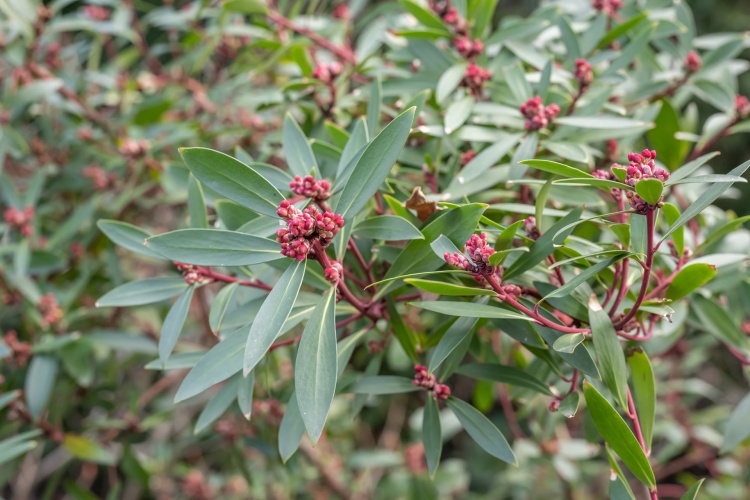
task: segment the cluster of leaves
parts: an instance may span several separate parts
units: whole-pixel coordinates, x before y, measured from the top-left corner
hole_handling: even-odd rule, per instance
[[[749,42],[734,33],[698,37],[685,2],[599,0],[546,5],[525,19],[497,16],[498,1],[347,2],[302,13],[304,3],[239,0],[157,7],[105,1],[87,5],[61,0],[46,6],[0,2],[7,60],[2,63],[0,173],[5,222],[0,223],[0,290],[3,294],[0,410],[8,415],[0,430],[0,484],[10,483],[17,494],[59,490],[84,498],[95,482],[115,495],[141,490],[196,498],[303,491],[307,475],[338,496],[403,494],[450,495],[491,488],[518,497],[577,491],[616,498],[696,496],[699,488],[715,497],[742,497],[746,492],[750,357],[748,220],[711,205],[744,178],[750,160],[722,176],[711,172],[722,159],[714,150],[721,137],[750,131],[750,103],[737,93],[737,76],[750,67],[737,57]],[[701,121],[695,100],[714,107],[717,113]],[[21,479],[37,460],[43,463],[31,482]],[[175,406],[161,394],[176,386]]]

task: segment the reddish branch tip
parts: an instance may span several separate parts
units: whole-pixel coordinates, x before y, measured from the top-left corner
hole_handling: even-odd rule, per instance
[[[472,60],[484,52],[484,45],[482,41],[478,39],[473,41],[467,36],[463,36],[452,39],[452,43],[461,56],[468,60]]]
[[[335,261],[331,261],[331,266],[327,267],[324,272],[324,278],[331,283],[336,285],[343,274],[343,266],[339,262]]]
[[[593,79],[593,69],[590,63],[589,63],[584,59],[577,59],[575,62],[575,67],[574,76],[579,85],[581,89],[588,87],[592,83]]]
[[[304,176],[306,177],[296,176],[290,183],[290,188],[293,193],[313,199],[317,201],[324,201],[330,198],[330,184],[324,180],[316,181],[314,177],[310,175]]]
[[[699,55],[694,51],[690,51],[687,56],[685,60],[685,67],[688,73],[694,73],[700,70],[702,65],[702,61]]]
[[[341,74],[343,68],[340,62],[331,62],[329,63],[318,63],[312,73],[312,77],[326,84],[331,84],[335,79],[335,78]]]
[[[479,235],[473,234],[470,239],[466,242],[465,246],[468,257],[457,252],[452,254],[449,252],[444,253],[444,258],[447,264],[471,273],[477,281],[481,282],[484,275],[496,275],[497,279],[502,278],[503,268],[500,266],[491,266],[489,263],[489,257],[496,252],[492,247],[487,245],[486,236],[485,232]]]
[[[4,221],[12,228],[18,231],[25,236],[30,236],[33,231],[32,225],[35,214],[35,210],[33,206],[27,206],[22,210],[12,207],[7,208],[4,213]]]
[[[429,373],[427,367],[418,364],[414,367],[415,373],[414,379],[412,383],[416,386],[424,388],[427,392],[432,392],[433,396],[436,400],[445,400],[450,396],[451,392],[450,388],[446,385],[437,383],[435,376]]]
[[[560,113],[560,107],[556,104],[551,104],[545,107],[542,102],[541,97],[536,96],[529,99],[518,108],[521,113],[526,119],[525,124],[525,129],[530,131],[547,128],[551,123]]]
[[[307,207],[302,211],[293,206],[289,200],[283,200],[277,210],[277,214],[286,220],[287,227],[278,230],[276,239],[281,245],[281,253],[285,256],[299,260],[304,260],[313,249],[313,243],[317,241],[322,247],[326,247],[344,224],[343,217],[328,211],[321,213],[319,209],[312,205]]]
[[[641,179],[656,179],[664,183],[669,179],[670,175],[667,171],[655,165],[656,151],[652,150],[644,149],[640,154],[631,152],[628,156],[630,163],[626,170],[626,175],[625,184],[634,187]],[[655,209],[659,204],[651,205],[644,200],[637,194],[629,190],[626,195],[629,200],[630,206],[635,209],[636,213],[644,214]],[[612,167],[626,168],[616,164]]]
[[[750,100],[746,97],[738,94],[735,98],[735,111],[739,119],[743,119],[750,115]]]
[[[482,95],[482,91],[485,84],[492,77],[492,73],[485,69],[472,63],[467,66],[461,85],[467,87],[474,96],[478,97]]]
[[[609,16],[610,17],[615,17],[617,13],[622,6],[622,0],[592,0],[592,7],[596,10]]]

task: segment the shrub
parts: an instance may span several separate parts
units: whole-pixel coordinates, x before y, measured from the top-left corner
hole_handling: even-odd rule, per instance
[[[1,481],[11,482],[16,496],[40,491],[54,492],[121,491],[194,497],[304,494],[312,486],[342,496],[459,495],[468,491],[500,491],[508,498],[563,494],[621,498],[696,496],[700,485],[712,497],[742,496],[746,491],[747,380],[750,350],[747,218],[711,206],[746,174],[750,161],[717,175],[719,139],[749,130],[750,102],[735,89],[746,62],[736,59],[747,43],[739,34],[697,37],[686,3],[601,1],[544,5],[527,18],[497,17],[497,1],[338,4],[328,11],[244,0],[155,7],[124,2],[5,7],[2,194],[5,205],[0,270],[5,303],[1,408],[8,414],[0,442]],[[35,460],[44,466],[31,484],[11,476]],[[176,385],[175,408],[160,395]],[[716,113],[702,118],[695,100]]]

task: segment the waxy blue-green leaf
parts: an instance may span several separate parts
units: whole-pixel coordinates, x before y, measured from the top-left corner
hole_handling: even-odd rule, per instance
[[[469,302],[447,301],[416,301],[408,303],[414,306],[430,311],[451,316],[469,317],[478,318],[487,318],[510,319],[526,321],[534,321],[527,316],[512,312],[492,305]]]
[[[750,393],[744,397],[734,409],[730,415],[724,431],[724,439],[721,448],[721,452],[725,453],[732,450],[750,436],[750,425],[747,424],[750,417]]]
[[[647,355],[642,349],[637,349],[628,354],[627,361],[631,371],[632,389],[632,394],[642,433],[646,449],[650,451],[651,447],[656,410],[656,393],[653,370]]]
[[[209,314],[209,325],[214,333],[220,333],[223,321],[226,315],[235,293],[239,287],[239,283],[232,283],[225,286],[217,293],[212,302]]]
[[[398,158],[411,130],[411,125],[414,116],[415,108],[410,108],[402,113],[387,125],[367,146],[351,174],[338,199],[335,209],[345,220],[350,221],[377,192]]]
[[[547,385],[537,378],[517,368],[496,364],[470,363],[461,366],[457,371],[457,373],[476,379],[485,380],[528,388],[539,393],[551,396],[552,393]]]
[[[119,307],[134,306],[155,303],[171,298],[179,294],[188,286],[185,282],[183,278],[151,278],[142,280],[126,283],[117,287],[104,295],[96,303],[96,307]]]
[[[564,398],[560,403],[558,410],[561,414],[563,414],[566,418],[570,418],[574,417],[578,410],[580,398],[580,393],[577,391],[573,391]]]
[[[433,397],[428,396],[425,402],[422,425],[422,438],[429,474],[433,478],[439,464],[443,445],[441,425],[439,411],[437,403]]]
[[[170,260],[190,264],[212,266],[237,266],[258,264],[284,258],[280,253],[278,243],[272,240],[240,232],[212,229],[182,229],[151,237],[146,242],[147,246]]]
[[[199,416],[194,429],[194,433],[197,434],[206,428],[218,419],[231,405],[237,397],[237,390],[241,376],[237,374],[228,381],[211,399],[206,405]]]
[[[246,420],[250,420],[252,413],[252,409],[255,375],[254,371],[246,376],[238,376],[239,382],[237,388],[237,399],[239,408]]]
[[[129,223],[111,220],[98,220],[97,225],[102,232],[114,243],[128,250],[157,259],[164,260],[163,256],[145,246],[144,241],[151,236],[149,233]]]
[[[665,294],[665,298],[675,301],[688,295],[707,283],[716,276],[717,272],[716,266],[706,263],[695,263],[686,266],[678,272],[669,285]]]
[[[206,210],[206,202],[201,184],[196,179],[194,175],[190,175],[188,182],[188,210],[190,221],[190,226],[194,228],[208,228],[208,220]]]
[[[675,231],[700,213],[731,187],[732,183],[716,183],[709,188],[698,197],[680,216],[674,224],[673,223],[663,236],[661,241],[663,241]],[[750,166],[750,159],[728,173],[728,175],[737,176],[742,176]]]
[[[574,353],[576,348],[584,341],[586,337],[583,333],[577,333],[573,334],[562,335],[555,340],[552,346],[555,351],[569,354]]]
[[[34,430],[10,437],[0,442],[0,465],[2,465],[33,450],[40,442],[34,439],[32,439],[40,435],[42,431]]]
[[[429,366],[429,373],[435,372],[446,359],[463,344],[469,342],[479,319],[468,317],[459,317],[448,329],[440,339],[430,359]]]
[[[232,331],[228,336],[205,353],[186,376],[175,395],[174,402],[177,403],[194,396],[214,385],[227,379],[241,370],[245,344],[247,338],[242,330]]]
[[[458,187],[480,177],[492,167],[500,162],[511,150],[518,142],[522,136],[521,134],[512,134],[479,152],[470,162],[465,165],[451,182],[445,192],[449,193]]]
[[[641,448],[635,436],[624,420],[608,401],[588,382],[584,381],[583,386],[584,394],[590,415],[599,433],[635,476],[649,488],[655,488],[656,482],[653,471],[645,453]]]
[[[389,215],[370,217],[359,223],[353,228],[353,234],[365,238],[392,241],[397,241],[417,239],[424,239],[422,233],[413,225],[405,219],[401,217]]]
[[[555,124],[587,129],[608,129],[617,130],[631,128],[636,129],[648,125],[646,122],[615,116],[567,116],[563,117],[559,117],[555,119]]]
[[[437,281],[427,280],[416,278],[408,278],[403,281],[421,290],[432,293],[448,296],[493,296],[498,294],[494,291],[476,287],[472,287]]]
[[[279,427],[278,438],[278,447],[280,456],[284,464],[295,453],[298,448],[305,431],[305,427],[298,405],[296,395],[292,392]]]
[[[56,358],[44,355],[35,355],[31,359],[24,383],[24,393],[27,407],[31,417],[35,420],[39,418],[46,407],[51,395],[56,382],[59,364]]]
[[[712,159],[720,155],[720,152],[713,152],[701,156],[696,159],[689,162],[670,174],[670,177],[666,184],[676,183],[690,176],[694,172]]]
[[[337,376],[337,357],[335,316],[336,292],[332,287],[317,305],[309,319],[302,334],[295,363],[295,389],[298,405],[308,434],[313,444],[317,443],[323,429],[334,396]]]
[[[624,353],[609,315],[601,307],[593,295],[589,303],[589,317],[592,337],[596,356],[596,363],[603,380],[623,409],[627,409],[627,375],[626,362]]]
[[[191,285],[184,290],[170,309],[163,323],[159,340],[158,348],[160,360],[164,363],[169,357],[175,346],[187,316],[195,288],[195,285]]]
[[[348,392],[360,394],[382,395],[391,394],[396,394],[421,390],[421,387],[415,386],[409,378],[399,376],[383,375],[381,376],[365,376],[348,388]]]
[[[493,456],[512,465],[518,465],[516,458],[510,446],[504,436],[490,420],[476,409],[467,403],[454,397],[449,397],[446,401],[447,405],[456,416],[469,435],[480,447]]]
[[[697,293],[693,298],[691,304],[691,311],[695,313],[702,325],[704,330],[710,332],[723,342],[744,353],[750,354],[750,338],[742,331],[740,327],[726,309],[716,301],[706,298]]]
[[[555,245],[559,245],[563,243],[567,237],[573,230],[574,226],[563,229],[575,222],[580,220],[583,211],[583,207],[579,207],[573,210],[542,234],[530,248],[529,252],[521,255],[509,268],[505,270],[504,277],[506,280],[523,273],[531,269],[549,256],[554,251]]]
[[[217,192],[238,203],[259,213],[273,217],[278,217],[275,210],[284,198],[278,190],[268,181],[253,169],[232,157],[220,152],[205,148],[180,148],[180,153],[188,168],[200,182]]]
[[[307,138],[291,114],[287,113],[284,118],[283,131],[283,148],[284,154],[288,168],[294,175],[303,176],[310,174],[313,169],[317,170],[317,161]]]
[[[243,364],[243,372],[246,376],[264,356],[276,338],[281,332],[283,326],[290,314],[295,302],[304,277],[307,259],[299,261],[294,261],[281,276],[263,303],[251,326],[245,349]]]
[[[474,107],[475,101],[474,97],[467,96],[462,99],[454,102],[449,105],[445,113],[444,122],[444,129],[446,134],[450,135],[464,124],[471,115]]]
[[[619,251],[609,258],[601,261],[589,267],[582,271],[573,278],[569,280],[562,286],[556,289],[542,298],[540,302],[545,302],[550,298],[564,296],[569,294],[579,286],[586,281],[605,269],[609,268],[617,262],[632,255],[628,252],[624,251]]]

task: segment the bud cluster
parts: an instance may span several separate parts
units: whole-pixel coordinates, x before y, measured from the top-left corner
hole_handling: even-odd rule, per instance
[[[484,45],[482,41],[478,39],[472,40],[466,36],[462,36],[453,39],[452,42],[454,46],[461,56],[468,60],[472,60],[483,53],[484,49]]]
[[[467,66],[461,85],[469,89],[472,94],[477,97],[481,96],[483,87],[488,80],[492,78],[492,73],[486,69],[472,63]]]
[[[293,193],[320,201],[327,200],[330,196],[330,184],[324,180],[317,181],[310,175],[303,177],[299,176],[295,176],[293,181],[290,182],[290,188]]]
[[[702,65],[702,61],[699,55],[694,51],[690,51],[686,57],[684,63],[686,69],[688,73],[694,73],[700,70]]]
[[[456,36],[466,36],[468,33],[468,23],[466,19],[461,16],[456,8],[451,6],[451,0],[439,1],[429,0],[430,8],[446,23]]]
[[[283,200],[277,210],[277,214],[286,220],[287,227],[277,230],[276,239],[281,245],[281,253],[288,257],[303,260],[313,249],[313,243],[318,240],[322,247],[326,247],[344,224],[342,217],[329,211],[321,212],[316,206],[311,205],[300,211],[288,200]]]
[[[29,236],[33,233],[32,223],[35,213],[35,209],[31,206],[27,206],[22,210],[12,207],[7,208],[4,213],[4,220],[10,227],[19,231],[23,236]]]
[[[207,281],[207,278],[201,273],[199,268],[193,265],[177,262],[175,264],[178,269],[183,275],[185,282],[190,285]]]
[[[592,7],[599,12],[603,13],[611,17],[615,17],[617,13],[622,6],[622,0],[592,0]]]
[[[115,184],[117,177],[113,172],[108,173],[100,166],[96,164],[93,164],[83,168],[82,173],[83,177],[88,178],[92,183],[95,190],[100,191],[105,190]]]
[[[746,97],[738,94],[735,98],[735,111],[739,119],[744,119],[750,115],[750,100]]]
[[[526,118],[525,125],[525,129],[530,131],[544,129],[560,114],[560,107],[556,104],[551,104],[545,107],[542,102],[541,97],[536,96],[529,99],[519,107],[521,114]]]
[[[524,229],[526,232],[529,239],[536,240],[542,235],[538,228],[536,224],[536,220],[534,216],[530,216],[524,220]]]
[[[46,328],[56,324],[63,318],[63,312],[56,297],[53,293],[48,293],[40,297],[38,305],[38,309],[42,317],[42,325]]]
[[[585,89],[592,83],[593,79],[593,70],[592,65],[584,59],[580,58],[575,61],[575,65],[574,76],[579,85],[579,89]]]
[[[29,343],[19,340],[17,333],[13,330],[9,330],[3,337],[3,341],[7,347],[12,353],[13,360],[17,366],[21,367],[26,365],[32,354],[31,351],[31,347]]]
[[[148,140],[144,139],[136,139],[128,138],[123,141],[119,148],[119,152],[124,156],[131,158],[137,158],[146,154],[150,148],[150,144]]]
[[[490,275],[495,274],[498,278],[502,278],[503,268],[499,266],[495,267],[489,264],[489,257],[496,252],[491,246],[488,246],[485,232],[479,235],[473,234],[470,239],[466,242],[465,246],[468,257],[458,252],[452,254],[449,252],[444,253],[444,258],[447,264],[471,273],[478,282],[482,281],[484,275]]]
[[[336,260],[331,261],[331,265],[324,270],[324,278],[328,281],[333,284],[337,284],[339,280],[343,275],[344,270],[342,265]]]
[[[630,163],[626,170],[626,177],[625,182],[628,186],[635,187],[636,183],[642,179],[648,179],[652,178],[657,179],[663,183],[669,179],[670,174],[665,170],[655,166],[656,151],[644,149],[640,154],[636,153],[629,153],[628,156]],[[632,208],[638,213],[644,214],[655,207],[650,205],[637,194],[629,190],[626,195]],[[613,167],[625,168],[614,163]]]
[[[445,400],[450,396],[451,392],[449,387],[443,384],[437,383],[435,376],[429,373],[427,367],[421,365],[417,365],[414,367],[415,373],[414,379],[412,383],[416,386],[424,388],[427,391],[433,393],[433,397],[437,400]]]
[[[326,84],[331,84],[341,73],[343,68],[340,62],[331,62],[329,63],[318,63],[312,73],[312,77]]]

